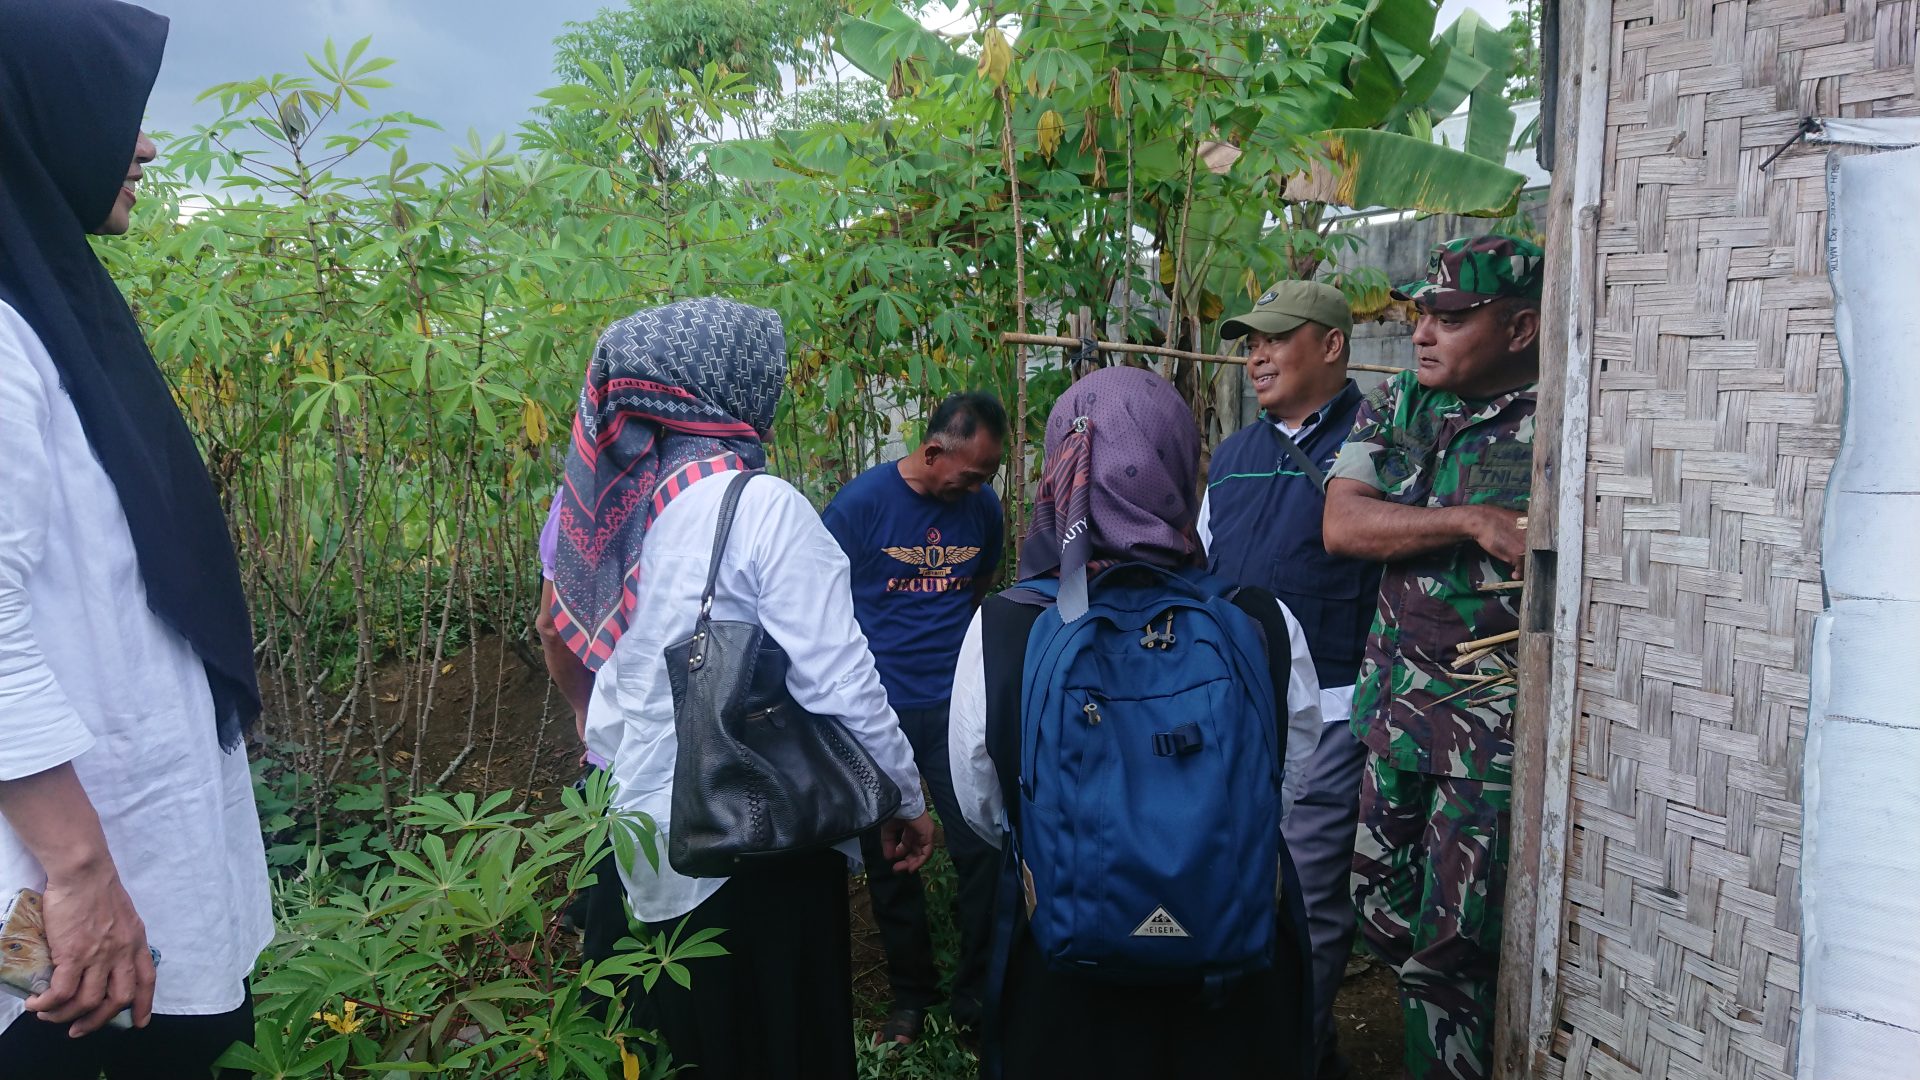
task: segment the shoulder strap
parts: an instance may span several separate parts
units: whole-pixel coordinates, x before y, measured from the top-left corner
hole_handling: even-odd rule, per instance
[[[1265,638],[1269,672],[1275,694],[1276,710],[1275,721],[1279,759],[1283,766],[1286,760],[1289,725],[1289,707],[1288,694],[1292,661],[1291,642],[1284,614],[1276,597],[1265,589],[1248,587],[1232,590],[1230,601],[1259,624]]]
[[[1002,593],[989,598],[982,607],[983,665],[987,695],[985,741],[999,780],[1008,824],[1017,827],[1019,801],[1018,772],[1021,749],[1021,711],[1026,650],[1034,623],[1047,605],[1043,602],[1026,602]]]
[[[1295,440],[1271,421],[1263,417],[1259,422],[1264,423],[1278,440],[1284,453],[1298,466],[1323,495],[1327,485],[1327,478],[1324,472],[1301,448]]]
[[[688,655],[688,664],[691,670],[697,670],[704,665],[706,644],[709,639],[710,617],[723,555],[727,546],[741,493],[744,487],[757,473],[753,471],[740,470],[736,472],[723,496],[716,525],[715,538],[710,567],[694,629]]]
[[[739,500],[746,484],[760,473],[754,471],[743,470],[736,472],[723,496],[718,515],[710,568],[702,597],[701,612],[703,617],[710,613],[723,556],[728,543]]]

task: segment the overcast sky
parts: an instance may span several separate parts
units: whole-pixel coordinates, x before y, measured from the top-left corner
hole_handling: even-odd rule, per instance
[[[280,72],[308,72],[303,56],[319,52],[330,36],[343,51],[362,37],[372,36],[369,55],[392,57],[397,63],[382,74],[395,84],[372,101],[377,109],[408,111],[442,124],[445,133],[423,132],[416,139],[415,160],[450,160],[449,145],[466,143],[470,127],[486,138],[513,132],[537,102],[536,93],[552,85],[552,42],[567,22],[588,19],[601,8],[623,0],[135,0],[173,20],[166,57],[149,109],[149,127],[180,134],[218,117],[216,102],[193,103],[212,84]],[[1506,0],[1445,0],[1441,26],[1470,6],[1497,23],[1505,23]],[[949,28],[951,19],[928,19]]]

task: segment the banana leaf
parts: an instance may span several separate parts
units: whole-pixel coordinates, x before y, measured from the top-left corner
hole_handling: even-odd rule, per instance
[[[1431,0],[1379,0],[1369,6],[1367,21],[1369,33],[1377,40],[1382,39],[1396,43],[1421,56],[1426,55],[1435,32],[1438,5]]]
[[[1515,210],[1525,177],[1487,159],[1409,136],[1372,129],[1344,129],[1319,134],[1327,156],[1307,173],[1288,178],[1285,195],[1292,200],[1323,202],[1359,209],[1378,207],[1419,210],[1429,213],[1492,217],[1510,216]]]
[[[1504,162],[1511,144],[1515,120],[1506,95],[1506,82],[1514,67],[1513,53],[1503,34],[1480,18],[1473,10],[1466,11],[1442,35],[1455,61],[1441,87],[1427,102],[1436,120],[1451,114],[1463,98],[1468,98],[1468,132],[1464,147],[1469,154],[1489,160]],[[1485,68],[1476,80],[1468,60]]]
[[[1404,96],[1404,82],[1416,72],[1432,48],[1431,40],[1437,9],[1432,0],[1371,0],[1361,20],[1354,26],[1348,39],[1362,47],[1364,53],[1346,64],[1343,82],[1353,96],[1338,100],[1330,127],[1372,127],[1389,117]],[[1330,24],[1323,33],[1337,33],[1336,24]]]

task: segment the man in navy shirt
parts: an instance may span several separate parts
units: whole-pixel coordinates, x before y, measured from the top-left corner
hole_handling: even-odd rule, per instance
[[[1002,552],[1004,528],[1000,503],[988,483],[1000,467],[1008,421],[1000,401],[987,393],[962,393],[946,399],[931,416],[924,445],[907,457],[871,468],[844,486],[821,515],[850,561],[855,612],[945,829],[946,842],[959,878],[957,909],[961,948],[950,1013],[958,1025],[978,1027],[985,985],[998,854],[966,826],[954,799],[947,749],[948,709],[957,656],[971,617],[992,587]],[[920,876],[894,873],[871,836],[864,843],[872,904],[886,950],[894,1005],[881,1039],[912,1043],[923,1029],[925,1011],[941,998]]]
[[[1253,310],[1222,325],[1221,337],[1248,339],[1248,369],[1263,416],[1222,442],[1213,455],[1198,527],[1213,570],[1237,584],[1271,589],[1302,624],[1322,689],[1323,728],[1319,747],[1309,762],[1306,787],[1282,827],[1307,906],[1312,947],[1317,1032],[1322,1048],[1320,1080],[1345,1076],[1346,1066],[1336,1047],[1332,1008],[1351,950],[1356,917],[1349,877],[1358,819],[1358,796],[1366,749],[1348,730],[1354,687],[1376,601],[1381,569],[1377,564],[1328,554],[1321,538],[1325,477],[1350,430],[1363,395],[1347,374],[1352,311],[1338,288],[1318,282],[1288,281],[1262,294]]]

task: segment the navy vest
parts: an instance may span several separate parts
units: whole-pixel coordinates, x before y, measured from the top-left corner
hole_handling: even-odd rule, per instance
[[[1354,684],[1376,607],[1382,565],[1326,553],[1322,538],[1324,496],[1283,449],[1280,434],[1264,416],[1224,440],[1212,453],[1209,477],[1210,569],[1238,585],[1266,587],[1288,607],[1303,628],[1321,686],[1340,687]],[[1302,450],[1325,471],[1329,471],[1352,427],[1363,396],[1352,380],[1321,412],[1321,421],[1299,442]]]

